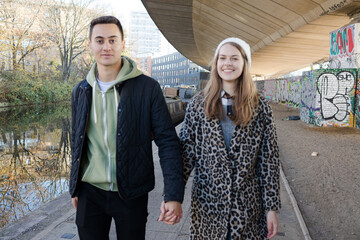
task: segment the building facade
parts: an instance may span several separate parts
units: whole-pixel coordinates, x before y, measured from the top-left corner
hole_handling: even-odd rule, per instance
[[[157,27],[146,12],[131,12],[130,16],[129,31],[126,42],[130,51],[130,55],[136,58],[151,56],[161,52],[161,34]]]
[[[136,58],[137,66],[145,75],[151,76],[152,59],[152,58],[153,57],[150,56],[146,57]]]
[[[151,76],[159,82],[162,87],[180,87],[184,85],[188,86],[192,86],[199,90],[200,85],[203,80],[207,80],[209,76],[209,72],[205,69],[197,65],[189,60],[179,53],[175,52],[164,56],[158,57],[152,59],[152,65]]]

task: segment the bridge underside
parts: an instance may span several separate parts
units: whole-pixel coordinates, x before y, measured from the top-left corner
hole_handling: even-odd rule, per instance
[[[267,78],[280,76],[307,66],[314,63],[328,59],[330,53],[329,46],[329,33],[351,22],[351,16],[358,14],[360,7],[360,0],[232,0],[142,0],[149,14],[168,41],[182,54],[199,65],[208,66],[213,56],[214,51],[220,41],[227,37],[232,36],[242,38],[250,44],[253,58],[251,71],[252,75],[263,76]]]

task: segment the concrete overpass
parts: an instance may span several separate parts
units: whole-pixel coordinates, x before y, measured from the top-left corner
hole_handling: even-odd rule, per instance
[[[241,37],[251,45],[253,58],[251,72],[254,75],[267,78],[280,76],[307,66],[311,64],[327,60],[330,54],[329,45],[329,33],[353,21],[359,22],[360,10],[360,0],[141,0],[152,19],[166,38],[178,51],[191,60],[201,66],[208,66],[218,43],[226,37],[231,36]]]

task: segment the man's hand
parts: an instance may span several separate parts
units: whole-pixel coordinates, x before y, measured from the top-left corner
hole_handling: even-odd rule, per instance
[[[76,210],[77,210],[78,198],[79,197],[76,197],[72,198],[72,204],[75,209]]]
[[[278,221],[276,213],[276,211],[268,211],[267,216],[267,228],[268,232],[267,237],[269,239],[273,238],[277,233],[278,231]]]
[[[160,208],[161,212],[158,221],[162,221],[167,224],[172,225],[173,225],[179,222],[182,217],[182,209],[181,204],[180,202],[172,201],[166,202],[166,203],[163,201]]]

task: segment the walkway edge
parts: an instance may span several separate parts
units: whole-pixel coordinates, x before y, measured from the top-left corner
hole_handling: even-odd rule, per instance
[[[290,187],[282,168],[282,166],[280,166],[280,175],[285,187],[290,199],[298,221],[305,240],[312,240],[307,227],[300,211],[295,197]]]
[[[73,215],[76,214],[76,210],[74,209],[70,210],[72,211],[67,212],[62,216],[56,220],[56,221],[52,223],[40,232],[35,236],[30,239],[32,240],[36,240],[43,239],[48,233],[52,231],[59,225],[63,222],[64,222]]]

